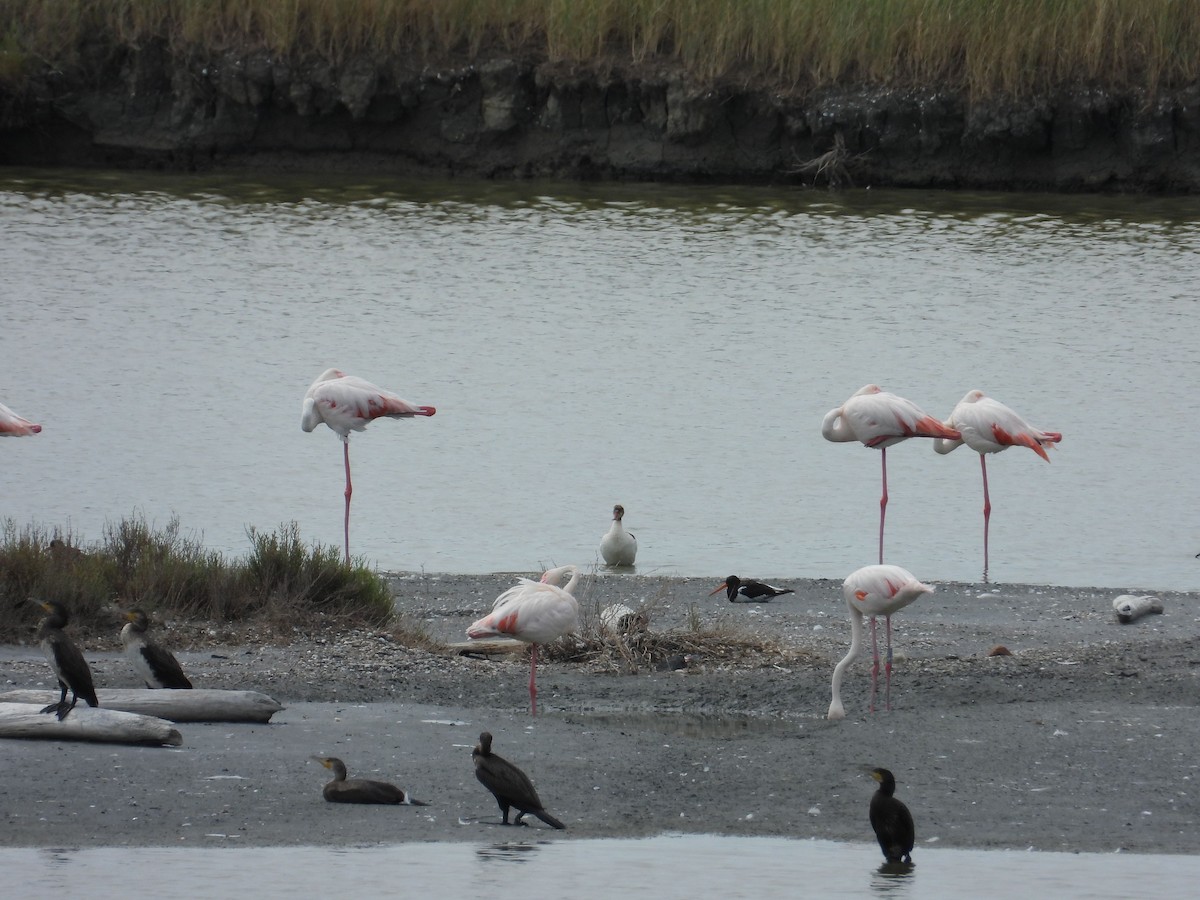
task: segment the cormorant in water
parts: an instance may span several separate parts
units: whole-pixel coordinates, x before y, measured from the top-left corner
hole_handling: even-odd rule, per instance
[[[495,797],[503,816],[503,824],[508,825],[510,806],[518,809],[513,824],[521,824],[522,816],[530,813],[556,829],[565,829],[565,825],[545,810],[530,779],[519,768],[491,751],[492,734],[485,732],[480,735],[479,743],[472,752],[476,777]]]
[[[915,840],[915,829],[912,816],[906,805],[894,796],[896,784],[893,774],[888,769],[876,768],[869,774],[881,785],[871,799],[869,814],[871,824],[886,860],[890,863],[903,862],[912,864],[911,853]]]
[[[389,783],[362,779],[347,779],[347,769],[342,760],[335,757],[315,757],[322,765],[333,772],[334,778],[323,787],[323,797],[327,802],[368,804],[398,804],[420,806],[427,806],[425,802],[413,799],[406,791]]]
[[[150,620],[143,610],[135,608],[125,612],[124,617],[129,621],[121,630],[121,638],[127,658],[149,688],[192,689],[192,685],[175,657],[167,650],[146,638]]]
[[[50,600],[39,603],[48,614],[40,626],[38,635],[41,646],[56,675],[61,691],[60,700],[41,709],[42,713],[55,712],[60,721],[66,717],[81,697],[92,707],[99,706],[90,670],[80,650],[63,630],[69,620],[69,614],[65,606],[57,600]],[[72,693],[72,701],[67,704],[66,695],[69,688]]]

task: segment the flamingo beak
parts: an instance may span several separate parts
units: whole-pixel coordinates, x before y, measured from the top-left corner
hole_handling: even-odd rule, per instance
[[[719,592],[727,590],[727,583],[723,583],[713,590],[708,596],[711,596]]]

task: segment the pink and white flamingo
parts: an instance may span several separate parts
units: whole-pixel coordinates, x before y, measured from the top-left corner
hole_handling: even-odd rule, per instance
[[[844,672],[859,652],[862,640],[862,621],[864,616],[870,617],[873,655],[871,696],[869,710],[874,713],[879,667],[879,657],[876,635],[876,616],[883,615],[886,620],[885,704],[890,712],[890,679],[893,659],[890,617],[925,594],[934,592],[934,588],[919,581],[906,569],[893,565],[870,565],[857,570],[844,579],[843,594],[850,614],[851,628],[851,645],[847,654],[835,667],[832,680],[832,698],[826,718],[833,720],[845,718],[845,713],[840,694],[840,690]]]
[[[578,566],[569,565],[547,570],[539,582],[524,578],[498,596],[490,613],[472,624],[466,632],[470,639],[506,636],[531,644],[531,662],[529,686],[532,714],[536,716],[536,674],[538,645],[551,642],[578,629],[580,621],[580,606],[573,594],[580,576]],[[559,586],[559,581],[568,572],[571,577],[565,586]]]
[[[1062,441],[1061,433],[1043,431],[1032,426],[1012,409],[977,390],[970,390],[956,406],[945,424],[959,432],[960,438],[951,440],[939,439],[934,442],[935,452],[946,455],[964,443],[980,454],[984,499],[984,558],[983,581],[988,580],[988,537],[991,508],[985,454],[1001,452],[1011,446],[1026,446],[1049,463],[1045,447]]]
[[[870,384],[860,389],[841,406],[828,412],[822,421],[821,432],[827,440],[838,442],[858,441],[870,448],[881,450],[882,472],[882,491],[880,503],[879,551],[879,563],[883,564],[884,524],[888,499],[886,457],[887,447],[913,437],[937,438],[955,440],[959,437],[958,432],[926,413],[912,401],[884,391],[878,385]]]
[[[303,431],[311,432],[322,422],[338,434],[344,445],[344,460],[346,479],[345,494],[345,547],[346,563],[350,563],[349,544],[349,521],[352,486],[349,458],[349,432],[362,431],[372,420],[383,417],[403,419],[419,416],[433,416],[437,410],[431,406],[417,406],[357,376],[349,376],[336,369],[330,368],[314,381],[307,391],[304,399],[301,426]]]
[[[4,404],[0,402],[0,437],[19,436],[25,436],[40,433],[42,429],[41,425],[29,421],[20,416]]]

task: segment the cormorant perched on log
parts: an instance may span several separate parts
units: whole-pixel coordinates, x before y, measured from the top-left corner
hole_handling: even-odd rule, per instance
[[[323,797],[327,802],[368,804],[399,804],[419,806],[427,806],[425,802],[413,799],[406,791],[389,783],[360,779],[347,779],[347,770],[343,761],[335,757],[314,757],[326,768],[332,770],[334,778],[323,787]]]
[[[128,622],[122,629],[121,638],[125,652],[135,671],[142,677],[148,688],[192,689],[192,685],[175,657],[167,650],[147,638],[149,619],[143,610],[136,608],[123,613]]]
[[[41,624],[38,635],[41,646],[56,675],[61,691],[60,701],[49,705],[42,709],[42,713],[55,712],[60,721],[66,717],[81,697],[92,707],[99,706],[90,670],[80,650],[63,630],[69,620],[69,614],[65,606],[57,600],[50,600],[39,603],[48,614]],[[69,688],[72,693],[72,701],[67,704],[66,695]]]
[[[545,810],[530,779],[517,767],[491,751],[492,734],[485,732],[480,735],[479,743],[472,752],[476,777],[495,797],[503,816],[503,824],[508,825],[510,807],[516,808],[518,812],[512,824],[521,824],[522,816],[530,813],[556,829],[565,829],[565,825]]]
[[[896,784],[893,774],[888,769],[876,768],[869,773],[881,785],[871,799],[869,813],[870,821],[886,860],[890,863],[912,863],[911,854],[915,840],[915,829],[912,816],[906,805],[894,796]]]
[[[780,588],[752,579],[741,580],[736,574],[726,577],[726,581],[709,593],[709,597],[724,589],[727,594],[727,599],[731,602],[768,602],[775,597],[786,594],[794,593],[794,589]]]

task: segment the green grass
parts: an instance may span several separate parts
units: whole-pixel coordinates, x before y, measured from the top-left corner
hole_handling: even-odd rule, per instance
[[[977,94],[1024,93],[1079,85],[1150,91],[1194,83],[1200,73],[1200,0],[671,0],[43,0],[0,0],[0,42],[10,47],[1,69],[11,78],[30,71],[29,58],[57,67],[74,63],[84,42],[133,47],[153,38],[165,39],[177,54],[192,56],[257,49],[296,59],[319,57],[337,64],[361,54],[423,63],[496,51],[573,64],[675,63],[702,79],[733,77],[795,89],[841,84],[954,88]]]
[[[110,628],[114,604],[168,612],[177,616],[221,622],[257,621],[273,627],[303,626],[319,614],[343,622],[377,626],[391,621],[394,600],[383,578],[360,563],[346,564],[338,548],[304,545],[294,522],[270,534],[250,529],[251,549],[246,558],[230,561],[183,533],[176,518],[157,531],[138,516],[106,526],[102,539],[94,545],[77,546],[70,532],[33,525],[19,528],[9,519],[0,533],[0,643],[27,637],[43,613],[34,601],[54,598],[66,603],[80,629]],[[55,552],[50,545],[56,538],[79,552]]]

